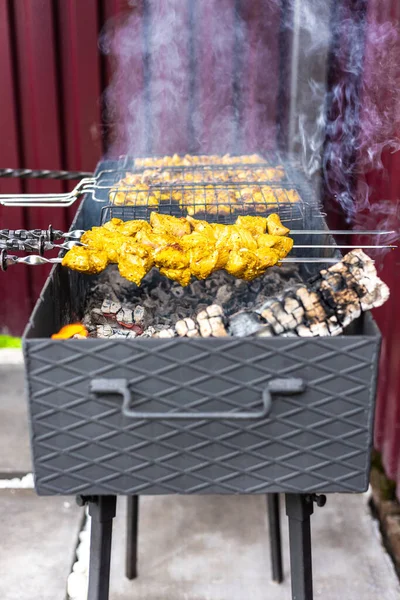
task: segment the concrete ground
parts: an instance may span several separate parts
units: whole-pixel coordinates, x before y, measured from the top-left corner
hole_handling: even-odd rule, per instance
[[[111,600],[287,600],[291,599],[287,522],[282,509],[285,581],[280,585],[271,582],[268,533],[265,496],[205,496],[201,497],[151,497],[141,499],[139,527],[139,578],[133,582],[124,579],[125,499],[120,500],[114,531],[111,585]],[[366,495],[330,495],[324,508],[316,508],[312,520],[314,596],[326,600],[399,600],[400,587],[391,561],[382,546],[377,525],[369,513]]]
[[[281,586],[270,582],[269,547],[265,496],[233,497],[221,496],[175,497],[141,497],[139,528],[139,578],[130,582],[124,578],[125,525],[125,498],[119,498],[114,528],[110,600],[290,600],[290,589],[287,526],[283,508],[282,513],[285,581]],[[25,401],[22,392],[22,366],[14,353],[13,367],[0,350],[0,492],[1,517],[0,522],[0,600],[66,600],[66,579],[71,570],[83,514],[71,498],[50,497],[38,498],[32,490],[14,489],[21,483],[10,481],[11,474],[27,472],[31,469]],[[315,598],[327,600],[400,600],[400,586],[390,559],[382,546],[377,525],[369,513],[366,496],[331,495],[325,508],[315,508],[312,523],[314,584]]]

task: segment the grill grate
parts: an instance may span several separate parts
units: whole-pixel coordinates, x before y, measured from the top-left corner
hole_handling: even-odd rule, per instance
[[[107,199],[109,203],[101,209],[101,223],[113,218],[128,219],[149,219],[150,213],[154,211],[179,217],[188,215],[214,222],[232,224],[239,215],[254,215],[265,216],[276,211],[284,223],[305,222],[313,206],[317,207],[308,188],[301,179],[295,168],[278,160],[273,166],[270,162],[253,164],[239,163],[232,165],[215,164],[184,166],[145,167],[114,171],[104,171],[99,174],[99,180],[93,195],[94,200],[103,202]]]

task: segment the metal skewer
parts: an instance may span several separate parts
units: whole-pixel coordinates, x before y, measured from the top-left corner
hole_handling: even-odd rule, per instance
[[[305,230],[290,230],[290,235],[361,235],[388,235],[398,233],[393,230],[389,231],[369,230],[364,231],[360,230]]]
[[[56,244],[52,242],[47,242],[42,239],[21,240],[17,238],[5,239],[0,238],[0,250],[9,250],[31,252],[37,252],[41,255],[45,252],[52,250],[69,250],[75,246],[83,246],[85,245],[77,240],[71,240],[60,244]]]
[[[76,230],[69,232],[63,232],[60,230],[56,230],[50,225],[47,230],[37,229],[30,230],[22,229],[13,230],[9,229],[4,229],[0,230],[0,240],[5,239],[33,240],[42,238],[49,243],[63,238],[68,239],[79,240],[86,230]]]
[[[17,238],[11,238],[5,239],[0,237],[0,250],[9,250],[31,252],[38,252],[42,257],[45,252],[52,250],[69,250],[75,246],[82,246],[86,247],[87,246],[78,240],[69,240],[61,244],[54,244],[56,243],[46,241],[42,238],[21,239]],[[394,249],[398,246],[392,245],[346,245],[318,244],[302,245],[294,244],[293,249],[354,249],[358,248],[363,249]]]
[[[59,230],[54,230],[50,224],[48,230],[39,230],[41,229],[30,230],[20,229],[16,230],[4,229],[0,230],[0,240],[5,239],[16,238],[20,240],[27,240],[44,238],[46,242],[52,242],[63,238],[69,240],[79,240],[85,232],[84,230],[76,230],[68,232],[63,232]],[[396,231],[356,231],[334,230],[291,230],[290,235],[376,235],[393,235]],[[310,248],[308,247],[321,248],[329,247],[331,246],[314,245],[312,246],[297,246],[295,247]],[[361,246],[364,248],[369,248],[380,247],[385,248],[391,246]],[[336,246],[339,248],[352,248],[356,246]],[[359,245],[355,247],[361,247]]]
[[[20,257],[13,255],[8,255],[7,251],[3,249],[0,252],[0,269],[4,271],[10,266],[17,264],[24,264],[32,266],[35,266],[47,264],[60,264],[63,259],[58,257],[56,258],[47,258],[37,255],[31,255],[24,257]],[[285,258],[278,262],[283,263],[330,263],[334,264],[340,261],[340,258],[330,257],[326,258],[322,257],[293,257],[291,258]]]
[[[332,244],[322,245],[300,245],[294,244],[293,248],[299,249],[328,249],[326,248],[342,249],[394,249],[398,247],[395,245],[336,245]]]

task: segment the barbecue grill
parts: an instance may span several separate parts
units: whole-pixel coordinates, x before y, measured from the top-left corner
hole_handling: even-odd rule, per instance
[[[214,3],[214,19],[200,3],[187,4],[188,70],[187,95],[181,94],[189,109],[185,149],[196,153],[227,106],[217,103],[215,115],[208,100],[215,85],[199,90],[205,69],[232,94],[220,94],[232,110],[232,131],[220,144],[222,150],[272,146],[274,132],[280,153],[263,153],[259,163],[229,162],[229,169],[246,169],[247,179],[220,181],[227,165],[217,164],[175,166],[123,157],[99,163],[95,174],[2,170],[0,176],[83,178],[71,193],[58,195],[0,196],[0,203],[9,206],[70,207],[78,198],[85,196],[69,232],[48,229],[31,231],[0,231],[0,268],[5,270],[19,264],[55,263],[23,337],[36,492],[43,495],[75,494],[80,505],[88,504],[92,519],[89,600],[108,600],[111,533],[117,495],[128,495],[128,532],[127,577],[136,577],[138,499],[144,494],[268,494],[273,579],[282,581],[278,493],[285,493],[289,525],[293,600],[312,600],[310,517],[315,503],[323,507],[326,492],[358,493],[367,489],[380,336],[371,314],[362,314],[338,337],[268,337],[88,339],[53,340],[50,336],[63,326],[83,319],[86,305],[100,279],[60,267],[64,252],[79,241],[84,231],[113,219],[148,219],[154,210],[167,215],[193,217],[219,223],[232,223],[241,215],[266,215],[276,211],[296,242],[285,262],[298,264],[302,281],[308,281],[341,259],[341,250],[350,246],[336,245],[332,235],[344,232],[329,230],[321,206],[299,166],[287,149],[296,149],[294,113],[319,122],[316,111],[305,109],[299,83],[315,78],[327,92],[325,112],[330,129],[325,132],[325,146],[343,139],[343,148],[334,158],[352,181],[358,114],[366,3],[332,3],[327,17],[332,34],[327,65],[320,63],[324,50],[318,43],[311,71],[298,73],[310,59],[308,51],[301,57],[300,46],[314,42],[299,29],[300,3],[283,2],[275,14],[266,3],[256,3],[252,23],[246,21],[247,3]],[[171,137],[168,152],[178,139],[165,129],[164,121],[175,127],[174,115],[165,114],[168,97],[160,111],[152,86],[165,45],[154,49],[151,28],[159,35],[164,13],[158,14],[151,2],[144,2],[142,44],[124,77],[131,82],[133,73],[142,73],[143,130],[136,140],[137,124],[128,132],[129,148],[151,154],[161,149],[159,141]],[[151,182],[146,190],[125,182],[128,173],[144,174],[147,168],[170,174],[164,181]],[[245,112],[251,102],[265,104],[262,116],[247,123]],[[283,178],[257,177],[258,168],[283,166]],[[341,38],[341,20],[357,24],[351,44]],[[221,56],[220,22],[227,37],[227,58]],[[257,26],[262,16],[271,22],[267,37]],[[275,84],[277,94],[271,100],[264,92]],[[202,104],[206,105],[204,124],[197,123]],[[341,95],[332,91],[340,71]],[[248,193],[248,188],[259,187],[257,202]],[[276,51],[264,43],[276,34]],[[321,150],[327,171],[331,153]],[[123,107],[125,122],[136,117]],[[346,112],[343,130],[337,114]],[[311,139],[312,163],[317,148]],[[209,43],[210,56],[200,56]],[[315,103],[307,90],[305,102]],[[248,24],[249,48],[245,43]],[[49,259],[49,252],[60,252]]]
[[[293,598],[308,600],[312,598],[310,522],[314,501],[323,506],[325,493],[366,491],[368,480],[380,335],[370,314],[363,314],[339,337],[317,338],[294,337],[201,339],[53,340],[49,336],[66,324],[80,320],[95,279],[57,266],[52,270],[23,337],[36,490],[40,495],[77,494],[80,503],[88,503],[93,519],[89,600],[106,597],[103,590],[108,587],[107,563],[111,540],[111,526],[117,494],[130,496],[131,538],[128,575],[135,576],[138,495],[145,494],[225,494],[248,493],[268,494],[274,579],[281,580],[278,492],[285,493],[290,532]],[[298,203],[265,203],[263,213],[278,212],[286,225],[298,231],[294,236],[303,247],[294,250],[291,260],[297,260],[304,281],[342,257],[325,223],[324,215],[307,183],[294,165],[279,158],[285,166],[286,180],[278,184],[281,189],[295,189],[299,195]],[[81,232],[112,218],[148,218],[151,209],[178,216],[189,208],[169,198],[155,207],[142,202],[119,206],[109,203],[111,188],[136,166],[130,158],[122,158],[118,161],[101,161],[90,184],[81,184],[86,194],[71,228],[73,241]],[[42,232],[3,232],[3,239],[13,237],[32,251],[54,241],[62,233],[49,230]],[[234,222],[239,206],[222,202],[224,209],[209,215],[206,202],[200,216],[208,221]],[[240,207],[242,214],[260,214],[258,205]],[[181,182],[165,188],[169,192],[195,187]],[[54,197],[36,198],[35,203],[54,205]],[[3,251],[3,266],[18,262]],[[49,260],[42,256],[30,257],[34,263]],[[21,201],[2,197],[7,204]]]

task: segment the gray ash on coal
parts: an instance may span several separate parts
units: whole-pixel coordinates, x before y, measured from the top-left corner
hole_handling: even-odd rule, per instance
[[[224,314],[228,316],[240,310],[249,309],[266,301],[269,297],[277,295],[285,289],[302,281],[297,265],[286,265],[271,268],[261,277],[251,282],[236,279],[224,271],[218,271],[205,280],[195,280],[185,288],[161,275],[155,268],[145,277],[139,287],[121,277],[116,266],[109,266],[98,278],[90,293],[84,321],[91,334],[96,336],[96,329],[102,333],[105,329],[97,329],[107,323],[111,323],[112,335],[119,335],[118,331],[129,332],[131,337],[138,335],[147,335],[174,326],[177,321],[193,315],[213,304],[218,304],[223,308]],[[144,308],[142,321],[136,323],[133,330],[129,324],[118,324],[117,321],[125,321],[124,315],[118,319],[113,315],[108,315],[103,304],[105,300],[121,304],[121,316],[125,311],[135,311],[138,306]],[[102,306],[106,316],[101,313]]]

